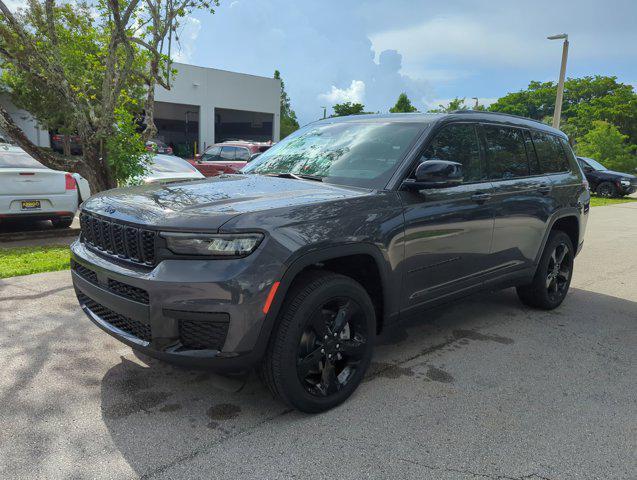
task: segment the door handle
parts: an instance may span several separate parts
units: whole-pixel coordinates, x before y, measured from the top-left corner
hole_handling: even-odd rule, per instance
[[[481,204],[492,198],[492,196],[490,193],[482,192],[477,192],[473,194],[471,198],[476,202],[480,204]]]
[[[550,193],[552,189],[553,188],[549,185],[541,185],[538,189],[538,190],[541,194],[546,195]]]

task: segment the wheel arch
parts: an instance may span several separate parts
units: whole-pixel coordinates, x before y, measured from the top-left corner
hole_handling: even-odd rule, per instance
[[[561,230],[568,234],[572,242],[576,253],[578,250],[581,228],[580,221],[580,212],[575,208],[569,208],[556,213],[550,220],[542,241],[541,247],[538,252],[534,263],[537,265],[546,246],[550,233],[554,230]]]
[[[306,271],[313,269],[324,269],[348,276],[361,284],[367,291],[375,306],[377,314],[377,331],[381,330],[387,319],[397,314],[397,299],[392,298],[392,293],[389,288],[391,273],[388,267],[388,261],[376,245],[369,243],[358,243],[334,246],[306,253],[292,261],[281,279],[279,287],[266,318],[272,329],[285,300],[286,295],[296,279]]]

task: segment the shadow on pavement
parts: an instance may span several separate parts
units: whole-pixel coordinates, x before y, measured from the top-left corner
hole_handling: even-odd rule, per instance
[[[284,424],[302,424],[307,417],[273,400],[266,388],[253,375],[245,380],[228,380],[203,371],[183,370],[140,355],[141,363],[122,357],[120,362],[112,367],[101,380],[101,415],[115,445],[126,461],[139,475],[159,474],[171,466],[205,453],[226,440],[269,421]],[[522,339],[514,337],[529,322],[539,321],[546,325],[549,335],[555,335],[552,330],[584,321],[601,325],[608,320],[608,311],[628,315],[637,315],[637,303],[618,298],[573,288],[564,305],[556,311],[544,312],[527,309],[520,304],[512,290],[474,296],[467,300],[431,310],[409,319],[379,339],[372,367],[360,389],[375,387],[369,384],[379,377],[392,379],[414,374],[404,364],[417,360],[427,362],[430,357],[444,353],[449,364],[469,345],[485,350],[501,346],[509,346]],[[442,370],[429,368],[429,380],[446,383],[453,383],[453,377]],[[481,329],[491,330],[498,325],[511,334],[506,336],[483,333]],[[599,348],[606,354],[613,351],[599,340]],[[322,415],[322,423],[329,423],[333,411]],[[586,319],[575,313],[582,310],[581,302],[585,303]],[[356,401],[356,392],[350,401]]]

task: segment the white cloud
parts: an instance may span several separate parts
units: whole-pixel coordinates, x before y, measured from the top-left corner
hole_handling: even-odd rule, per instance
[[[179,40],[176,50],[172,55],[172,59],[177,62],[186,63],[190,62],[192,58],[197,40],[201,31],[201,21],[191,16],[184,19],[181,30],[178,33]]]
[[[342,89],[332,85],[330,91],[326,93],[322,93],[318,95],[318,100],[326,101],[331,104],[344,103],[342,102],[363,103],[365,94],[366,87],[365,82],[358,80],[353,80],[348,88]]]
[[[374,50],[378,52],[390,48],[396,49],[410,62],[426,62],[436,59],[445,58],[477,60],[481,63],[492,63],[514,65],[526,65],[531,61],[537,59],[538,51],[532,48],[531,42],[518,32],[495,29],[479,20],[460,16],[449,15],[435,17],[417,25],[400,29],[381,31],[370,36]]]

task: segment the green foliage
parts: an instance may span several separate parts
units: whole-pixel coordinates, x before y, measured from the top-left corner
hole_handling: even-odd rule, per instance
[[[137,130],[132,113],[124,107],[118,107],[115,112],[116,127],[113,134],[106,141],[107,159],[116,182],[120,185],[130,182],[135,183],[147,172],[148,165],[154,153],[147,151],[141,135]]]
[[[70,265],[70,251],[68,246],[39,246],[35,247],[4,248],[0,249],[0,278],[5,278],[30,274],[68,269]]]
[[[637,167],[637,157],[635,154],[636,147],[627,143],[628,135],[622,134],[616,126],[601,120],[593,121],[593,128],[578,140],[576,148],[578,155],[592,158],[598,161],[611,170],[616,170],[634,174]]]
[[[590,205],[592,207],[603,206],[607,206],[626,203],[637,202],[637,199],[629,197],[617,198],[611,198],[603,197],[591,196]]]
[[[469,109],[465,102],[465,98],[456,97],[449,101],[448,105],[439,104],[439,108],[429,110],[429,113],[447,113],[459,110],[467,110]]]
[[[594,121],[602,120],[617,126],[622,134],[628,135],[631,144],[637,144],[637,97],[632,86],[618,82],[616,77],[604,76],[589,76],[581,78],[570,78],[565,81],[564,100],[562,111],[561,128],[575,141],[593,128]],[[545,82],[531,81],[527,89],[505,95],[489,107],[489,111],[508,113],[549,122],[553,115],[557,88],[555,82]]]
[[[417,112],[417,109],[412,104],[406,93],[402,92],[399,96],[395,105],[389,109],[390,113],[404,113]]]
[[[364,114],[367,113],[363,110],[365,109],[364,105],[360,103],[345,102],[340,104],[336,104],[332,107],[334,112],[333,117]]]
[[[281,78],[279,70],[275,70],[273,78],[281,80],[281,88],[280,101],[281,105],[280,110],[280,138],[282,139],[297,130],[299,126],[296,114],[291,107],[291,102],[287,93],[285,90],[285,86],[284,82]]]

